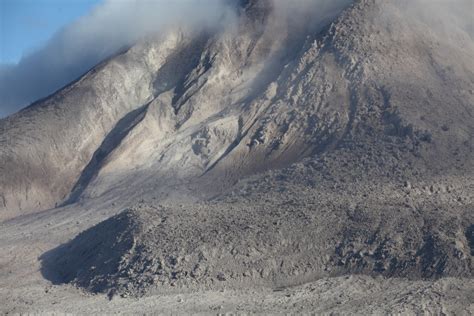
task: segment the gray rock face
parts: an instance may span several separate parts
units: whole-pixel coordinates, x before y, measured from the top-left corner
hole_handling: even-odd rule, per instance
[[[187,183],[191,183],[187,194],[200,197],[215,194],[246,175],[286,166],[305,157],[330,151],[342,143],[363,137],[382,138],[403,142],[417,152],[430,173],[472,170],[473,94],[472,38],[461,29],[451,29],[458,42],[440,47],[439,38],[422,22],[403,15],[402,9],[393,3],[362,1],[346,12],[327,28],[325,19],[317,26],[297,26],[280,18],[268,4],[249,2],[241,16],[236,29],[214,33],[186,34],[173,32],[135,46],[98,66],[76,82],[14,116],[1,121],[1,205],[3,218],[78,201],[82,198],[127,195],[127,199],[137,200],[150,192],[163,198]]]

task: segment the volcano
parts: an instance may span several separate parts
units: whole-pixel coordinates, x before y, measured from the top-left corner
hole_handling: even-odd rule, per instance
[[[235,4],[235,21],[230,27],[193,30],[174,28],[145,39],[114,54],[65,87],[0,121],[0,246],[6,257],[0,260],[1,288],[13,290],[8,294],[2,289],[4,312],[104,312],[101,296],[108,296],[117,311],[156,311],[153,298],[161,298],[161,311],[204,312],[221,297],[218,309],[282,312],[287,303],[293,312],[381,313],[386,312],[469,312],[473,297],[474,211],[474,39],[472,27],[450,22],[439,29],[433,26],[437,14],[421,17],[413,11],[419,1],[337,1],[323,10],[300,13],[297,20],[281,13],[273,0],[246,0]],[[50,287],[49,294],[39,295],[39,284]],[[166,300],[168,296],[187,302],[178,306]],[[38,304],[19,302],[18,296],[29,297]],[[51,310],[50,301],[59,297],[63,302]],[[260,307],[251,297],[268,297]],[[28,275],[19,285],[12,281],[18,275]],[[130,297],[139,298],[141,306],[127,303]],[[359,302],[370,299],[372,303],[364,306]]]

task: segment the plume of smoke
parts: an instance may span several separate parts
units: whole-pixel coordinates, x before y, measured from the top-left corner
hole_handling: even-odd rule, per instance
[[[0,117],[13,113],[29,103],[47,95],[67,84],[110,55],[142,38],[170,27],[177,26],[194,30],[205,28],[215,28],[229,23],[226,17],[233,16],[235,7],[252,1],[262,3],[272,3],[276,20],[288,24],[294,31],[293,35],[300,31],[316,31],[333,18],[344,8],[357,0],[104,0],[105,2],[97,7],[88,15],[83,17],[61,30],[41,49],[25,57],[16,65],[0,65]],[[448,42],[451,27],[463,29],[474,40],[474,0],[399,0],[397,6],[406,8],[402,14],[411,15],[412,20],[421,21]],[[384,11],[379,18],[383,19]]]
[[[88,15],[81,18],[62,29],[42,48],[22,58],[17,65],[0,65],[0,118],[18,110],[29,103],[50,94],[78,77],[104,59],[124,47],[128,46],[141,39],[173,25],[178,25],[182,28],[197,29],[217,27],[223,21],[224,17],[230,14],[230,8],[225,0],[107,0],[98,6]]]

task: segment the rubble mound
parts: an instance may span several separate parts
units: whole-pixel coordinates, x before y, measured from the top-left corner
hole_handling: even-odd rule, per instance
[[[126,210],[83,232],[67,244],[55,250],[43,265],[56,271],[63,283],[70,283],[95,293],[119,294],[123,296],[140,296],[152,291],[191,288],[244,288],[251,285],[278,288],[313,281],[323,277],[356,274],[377,275],[415,279],[436,279],[440,277],[472,277],[472,227],[468,226],[472,219],[467,206],[457,215],[437,204],[435,197],[424,202],[424,214],[397,198],[384,205],[377,204],[378,191],[357,197],[331,190],[324,193],[302,192],[298,198],[286,199],[298,187],[291,187],[279,197],[268,194],[260,202],[258,195],[234,198],[233,203],[220,201],[173,208],[142,205]]]

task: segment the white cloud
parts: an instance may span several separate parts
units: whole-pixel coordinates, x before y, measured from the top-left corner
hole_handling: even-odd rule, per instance
[[[215,26],[229,13],[229,8],[224,0],[107,0],[95,8],[90,14],[79,19],[58,32],[44,47],[22,58],[17,65],[4,65],[0,67],[0,117],[5,116],[40,98],[48,95],[75,79],[101,61],[121,48],[132,44],[138,40],[171,25],[177,25],[194,29]]]

